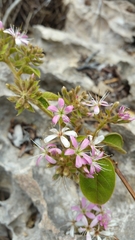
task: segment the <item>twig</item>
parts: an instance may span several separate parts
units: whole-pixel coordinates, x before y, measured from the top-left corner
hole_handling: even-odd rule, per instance
[[[8,9],[7,9],[2,21],[4,25],[5,25],[8,18],[8,17],[12,11],[21,1],[22,0],[17,0],[13,2]]]
[[[89,63],[100,51],[101,50],[98,50],[96,51],[89,56],[85,61],[85,63]]]
[[[97,51],[91,54],[85,61],[85,63],[81,66],[77,68],[77,71],[81,71],[85,69],[97,69],[97,65],[100,65],[97,63],[93,63],[89,64],[89,63],[100,51],[101,50],[97,50]]]
[[[115,171],[125,186],[135,201],[135,193],[130,185],[127,181],[126,179],[121,172],[118,167],[118,163],[113,160],[114,161],[112,161],[115,166]]]

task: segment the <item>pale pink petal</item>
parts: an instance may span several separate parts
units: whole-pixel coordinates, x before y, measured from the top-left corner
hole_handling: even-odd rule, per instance
[[[95,168],[97,173],[99,173],[102,169],[100,165],[99,164],[95,164]]]
[[[79,168],[83,165],[83,161],[82,158],[78,155],[76,157],[76,161],[75,165],[78,169]]]
[[[100,101],[100,103],[99,101],[100,105],[105,106],[110,106],[112,104],[109,104],[105,101]]]
[[[64,100],[61,98],[58,99],[58,104],[60,108],[63,108],[65,103],[64,104]]]
[[[54,135],[50,135],[45,138],[44,137],[44,142],[47,143],[54,139],[58,137],[56,134],[52,134]]]
[[[57,146],[55,144],[51,143],[46,146],[47,149],[51,148],[55,148]]]
[[[94,108],[94,114],[97,114],[95,115],[99,114],[100,110],[97,104]]]
[[[86,199],[83,197],[81,203],[82,204],[82,208],[86,208],[85,207],[87,203]]]
[[[95,167],[92,165],[91,165],[90,169],[90,173],[92,176],[95,172]]]
[[[64,123],[69,123],[70,121],[69,117],[65,115],[62,115],[62,120],[63,118]]]
[[[91,228],[97,225],[98,221],[99,223],[98,217],[99,216],[95,217],[92,221],[90,225]]]
[[[65,155],[71,155],[75,154],[75,150],[71,149],[67,149],[65,152]]]
[[[69,148],[70,146],[70,142],[67,140],[68,139],[63,136],[61,136],[60,139],[65,148]]]
[[[80,212],[80,206],[77,205],[70,208],[74,211]]]
[[[83,158],[86,159],[87,163],[91,164],[92,162],[92,161],[91,157],[84,153],[82,153]]]
[[[74,107],[72,105],[68,105],[70,106],[65,107],[64,112],[67,114],[71,112],[72,112]]]
[[[94,178],[94,176],[89,173],[90,174],[85,175],[89,178]]]
[[[52,105],[50,105],[47,109],[53,112],[58,112],[58,108]]]
[[[38,166],[40,162],[43,157],[43,155],[40,155],[37,160],[36,163],[37,167]]]
[[[47,161],[53,164],[57,163],[55,162],[57,161],[48,155],[45,156],[45,157]]]
[[[82,220],[82,219],[84,215],[81,213],[77,215],[76,220],[78,221]]]
[[[61,154],[62,151],[58,148],[52,148],[48,150],[50,151],[49,152],[53,154],[57,154],[55,153]]]
[[[57,115],[52,118],[52,122],[55,124],[57,124],[58,120],[59,122],[60,116],[61,115]]]
[[[72,136],[70,136],[71,141],[73,146],[75,147],[73,148],[78,148],[78,144],[76,139]]]
[[[84,139],[80,146],[80,150],[82,150],[86,148],[89,144],[89,140],[88,139]]]
[[[84,216],[83,216],[82,220],[85,226],[87,227],[88,225],[88,221],[86,217]]]

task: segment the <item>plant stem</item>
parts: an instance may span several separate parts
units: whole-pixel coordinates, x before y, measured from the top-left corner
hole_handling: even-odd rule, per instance
[[[118,163],[113,160],[112,159],[114,166],[115,164],[115,171],[125,186],[135,201],[135,193],[130,185],[126,179],[121,172],[118,167]]]

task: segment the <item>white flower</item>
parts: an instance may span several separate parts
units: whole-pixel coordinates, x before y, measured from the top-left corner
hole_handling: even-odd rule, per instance
[[[24,32],[20,33],[17,28],[15,31],[14,28],[15,27],[10,27],[12,28],[6,29],[2,32],[7,33],[9,34],[15,38],[15,41],[16,45],[23,45],[21,44],[25,45],[28,45],[29,41],[28,37]]]
[[[77,137],[77,133],[75,131],[71,130],[68,129],[70,128],[65,127],[63,128],[59,131],[58,130],[54,128],[50,129],[50,131],[54,134],[47,136],[44,140],[44,142],[47,143],[51,141],[56,138],[59,138],[62,143],[63,144],[65,148],[69,148],[70,147],[70,143],[69,141],[64,135],[68,136],[72,136]]]
[[[76,219],[76,215],[74,213],[68,212],[69,221],[67,222],[66,226],[70,227],[70,230],[66,232],[67,236],[68,234],[73,238],[75,233],[78,228],[78,227],[83,226],[83,223],[81,221],[77,221]]]

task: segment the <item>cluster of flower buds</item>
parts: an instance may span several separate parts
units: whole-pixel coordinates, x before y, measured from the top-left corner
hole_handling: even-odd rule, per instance
[[[105,206],[99,206],[95,204],[89,202],[83,197],[79,204],[79,205],[74,206],[70,209],[73,211],[69,213],[69,220],[67,224],[66,225],[70,228],[67,232],[67,234],[70,234],[72,238],[73,237],[74,237],[76,233],[80,233],[84,235],[86,235],[86,240],[93,240],[91,239],[100,240],[115,239],[115,238],[114,234],[110,231],[106,229],[108,229],[116,225],[116,223],[111,220],[111,214],[110,210],[106,209]]]

